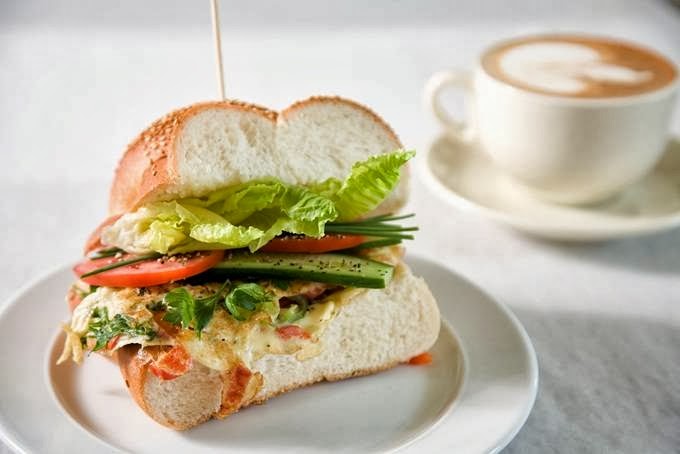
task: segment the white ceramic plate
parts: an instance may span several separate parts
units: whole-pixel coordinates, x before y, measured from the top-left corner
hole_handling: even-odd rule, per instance
[[[670,139],[665,154],[655,169],[646,177],[610,200],[595,205],[583,206],[556,205],[536,199],[504,173],[475,145],[463,143],[441,136],[430,146],[426,157],[422,162],[422,173],[427,184],[444,200],[457,208],[470,210],[480,215],[533,235],[551,239],[573,241],[596,241],[652,233],[680,226],[680,139]]]
[[[62,296],[73,279],[69,267],[62,267],[22,289],[0,314],[0,438],[19,452],[63,452],[100,453],[124,451],[145,453],[312,452],[381,452],[402,449],[414,452],[496,452],[508,443],[526,420],[536,396],[538,373],[534,350],[524,330],[512,314],[467,281],[439,264],[412,256],[408,258],[416,273],[425,277],[438,300],[444,320],[439,340],[433,349],[434,363],[427,367],[401,366],[377,375],[311,386],[276,398],[261,406],[248,408],[224,421],[211,421],[187,432],[175,432],[157,425],[132,402],[115,366],[99,356],[91,356],[83,366],[54,365],[61,337],[56,326],[68,316]]]

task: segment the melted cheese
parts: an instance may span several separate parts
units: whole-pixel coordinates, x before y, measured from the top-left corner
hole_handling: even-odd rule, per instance
[[[284,339],[277,332],[278,326],[271,323],[267,314],[263,313],[255,314],[249,321],[239,322],[224,311],[217,311],[199,339],[194,332],[185,331],[179,335],[178,342],[183,345],[194,359],[206,366],[218,370],[227,370],[239,361],[250,368],[255,361],[268,354],[295,354],[299,360],[308,359],[320,353],[322,347],[319,340],[329,322],[337,315],[336,304],[331,298],[324,301],[313,304],[305,316],[293,324],[301,327],[310,335],[308,339],[296,337]]]
[[[183,345],[195,360],[208,367],[218,370],[228,370],[240,361],[250,369],[254,362],[268,354],[294,354],[297,360],[303,361],[319,354],[323,348],[321,338],[328,325],[339,313],[343,305],[348,303],[354,298],[367,290],[351,288],[335,292],[322,300],[313,304],[303,318],[293,323],[309,334],[309,339],[295,337],[284,339],[276,331],[281,325],[272,325],[267,314],[263,313],[255,314],[249,321],[239,322],[224,311],[217,311],[199,339],[193,331],[183,331],[178,338],[178,342]]]

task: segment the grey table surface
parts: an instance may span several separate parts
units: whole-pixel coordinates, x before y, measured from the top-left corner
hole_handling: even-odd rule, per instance
[[[216,97],[207,5],[188,2],[168,6],[159,0],[144,2],[46,2],[33,1],[0,3],[0,230],[0,247],[5,259],[0,261],[0,302],[28,280],[58,264],[76,260],[85,236],[105,214],[107,188],[119,153],[142,126],[173,107]],[[680,450],[680,229],[645,237],[594,244],[561,244],[535,240],[466,213],[454,211],[433,196],[415,176],[409,209],[417,211],[421,231],[410,249],[420,254],[437,256],[514,310],[529,332],[539,356],[541,383],[535,408],[517,438],[505,449],[509,453],[583,452],[668,453]],[[278,108],[310,94],[333,93],[361,100],[385,116],[409,147],[423,150],[438,132],[434,120],[421,108],[421,88],[429,73],[445,67],[470,67],[476,54],[495,39],[528,32],[566,30],[613,34],[654,46],[680,62],[680,11],[666,1],[552,1],[423,2],[319,3],[306,0],[283,9],[278,2],[249,2],[247,6],[222,2],[228,95]],[[674,116],[673,131],[680,134],[680,115]]]

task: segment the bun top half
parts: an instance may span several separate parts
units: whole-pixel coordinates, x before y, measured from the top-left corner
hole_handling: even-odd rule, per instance
[[[318,96],[297,102],[279,113],[257,105],[236,101],[208,102],[194,104],[174,111],[157,120],[137,137],[128,147],[118,165],[110,192],[109,211],[111,215],[132,211],[145,203],[204,195],[216,189],[267,177],[274,177],[291,184],[306,184],[322,181],[330,177],[343,179],[349,174],[353,164],[374,155],[391,152],[403,148],[399,138],[384,120],[365,106],[343,98]],[[401,208],[407,199],[407,176],[405,171],[399,186],[372,214],[394,212]]]

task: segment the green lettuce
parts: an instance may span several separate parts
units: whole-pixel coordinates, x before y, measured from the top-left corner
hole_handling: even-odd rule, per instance
[[[131,252],[143,253],[152,251],[171,254],[199,250],[248,248],[254,252],[282,232],[318,237],[323,236],[325,224],[338,220],[350,220],[358,218],[376,208],[398,184],[401,168],[416,153],[408,151],[399,151],[389,154],[378,155],[355,164],[344,182],[334,178],[305,186],[288,184],[272,178],[249,182],[214,191],[204,197],[152,203],[122,217],[104,232],[104,242]]]
[[[401,167],[416,154],[412,152],[398,152],[390,154],[374,156],[365,161],[357,163],[353,166],[352,171],[332,197],[334,203],[338,211],[340,220],[352,220],[375,209],[396,186],[399,180]]]

